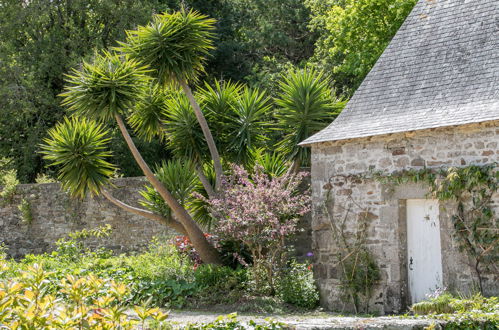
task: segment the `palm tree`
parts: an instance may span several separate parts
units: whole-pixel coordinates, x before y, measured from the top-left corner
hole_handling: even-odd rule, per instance
[[[78,115],[105,122],[114,118],[134,158],[148,180],[164,201],[173,211],[176,221],[168,219],[167,223],[180,232],[186,233],[203,260],[208,263],[220,264],[220,259],[217,251],[206,239],[203,232],[187,211],[158,178],[154,174],[142,157],[135,145],[124,123],[123,116],[129,113],[137,99],[147,88],[151,79],[147,74],[151,73],[149,69],[138,61],[105,51],[102,55],[96,55],[93,63],[84,62],[80,70],[75,70],[67,79],[69,84],[62,95],[64,99],[63,104]],[[83,170],[74,163],[76,159],[86,159],[86,155],[73,148],[74,155],[66,153],[57,153],[49,146],[57,146],[56,140],[46,141],[45,151],[53,154],[47,159],[62,159],[61,161],[74,162],[73,166],[68,166],[76,172]],[[134,208],[114,199],[106,190],[101,189],[102,194],[116,205],[134,213],[139,213],[150,218],[158,215],[148,211]],[[82,176],[75,175],[86,185],[87,176],[84,171]],[[68,136],[64,144],[69,144],[78,142]],[[68,182],[69,186],[76,182]],[[93,192],[98,192],[96,187]],[[60,176],[61,180],[66,178]]]
[[[301,148],[298,144],[325,127],[339,114],[347,102],[336,98],[331,92],[328,82],[324,77],[323,73],[317,72],[313,69],[304,69],[302,70],[296,70],[283,75],[279,84],[280,90],[275,100],[278,109],[276,115],[278,121],[277,128],[284,133],[283,139],[277,145],[280,152],[288,155],[289,159],[293,161],[292,170],[297,172],[302,164],[309,164],[310,154],[309,148]]]
[[[190,88],[189,83],[198,81],[198,75],[204,71],[204,63],[209,52],[213,47],[213,33],[215,21],[197,12],[183,9],[177,12],[155,15],[150,23],[146,26],[140,26],[135,30],[127,31],[127,41],[120,43],[118,50],[147,65],[151,68],[151,75],[157,78],[159,84],[163,86],[178,84],[187,96],[204,135],[213,162],[216,175],[215,191],[219,189],[223,172],[221,160],[217,147],[206,119]]]

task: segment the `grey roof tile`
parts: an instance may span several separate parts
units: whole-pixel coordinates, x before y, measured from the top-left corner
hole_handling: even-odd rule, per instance
[[[447,126],[460,125],[499,119],[499,0],[420,0],[399,30],[385,51],[338,118],[326,128],[300,144],[307,145],[315,143]]]

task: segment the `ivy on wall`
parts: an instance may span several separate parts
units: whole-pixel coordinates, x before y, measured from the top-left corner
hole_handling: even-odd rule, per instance
[[[473,267],[477,275],[479,289],[483,294],[483,272],[488,271],[498,272],[497,264],[499,260],[499,235],[498,220],[493,208],[493,195],[498,192],[499,168],[497,163],[482,166],[474,165],[459,168],[453,167],[446,169],[433,169],[409,170],[397,172],[388,175],[378,172],[373,174],[373,178],[384,184],[398,185],[411,182],[416,183],[425,183],[429,185],[431,196],[441,201],[452,201],[456,203],[456,207],[452,211],[451,218],[455,230],[454,235],[461,251],[467,254],[473,261]]]

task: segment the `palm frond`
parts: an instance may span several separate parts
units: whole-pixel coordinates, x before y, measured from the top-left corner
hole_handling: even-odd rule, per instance
[[[205,195],[204,189],[195,171],[194,163],[189,160],[176,159],[167,162],[163,162],[155,168],[155,175],[167,188],[172,194],[189,212],[196,221],[204,225],[209,225],[211,218],[206,208],[206,203],[192,195],[196,192],[200,194]],[[171,210],[158,193],[152,186],[147,185],[140,192],[143,199],[139,203],[151,211],[164,216],[168,218],[172,216]]]
[[[198,163],[201,163],[209,158],[209,153],[202,130],[187,97],[183,94],[178,93],[166,101],[166,111],[164,123],[167,139],[167,147],[172,150],[177,157],[190,159]]]
[[[149,86],[146,92],[141,95],[134,107],[131,113],[127,119],[128,124],[133,128],[137,136],[149,142],[158,136],[162,141],[165,137],[165,128],[163,123],[166,119],[167,105],[168,98],[171,97],[166,90],[162,88],[155,83],[154,83]]]
[[[313,69],[305,69],[291,72],[283,76],[279,84],[280,90],[278,96],[275,100],[278,107],[276,115],[278,122],[277,129],[284,133],[283,138],[278,144],[279,151],[288,155],[290,159],[298,159],[303,164],[309,164],[309,149],[299,147],[298,144],[307,138],[321,130],[334,120],[341,111],[345,105],[346,101],[336,98],[331,91],[327,80],[321,72],[317,72]]]
[[[101,54],[96,54],[92,63],[84,62],[80,70],[73,70],[72,74],[66,76],[66,81],[68,84],[61,95],[64,98],[62,104],[77,115],[104,121],[112,120],[116,114],[126,114],[132,106],[148,80],[147,73],[148,69],[135,60],[126,59],[115,54],[105,52]]]
[[[109,183],[110,178],[117,168],[106,160],[112,156],[107,147],[110,139],[107,132],[102,125],[90,120],[74,117],[70,119],[66,118],[64,120],[48,131],[49,137],[43,140],[45,144],[42,145],[42,153],[45,159],[49,161],[51,166],[56,166],[58,169],[58,179],[61,183],[63,188],[69,191],[72,196],[83,198],[89,193],[92,195],[98,195],[103,186]]]
[[[126,42],[120,44],[119,50],[148,65],[153,69],[153,73],[162,85],[171,83],[177,80],[195,81],[200,73],[204,71],[204,65],[209,52],[213,47],[213,33],[215,21],[195,11],[183,9],[177,12],[154,15],[152,22],[146,26],[140,26],[135,30],[127,31],[127,37]]]

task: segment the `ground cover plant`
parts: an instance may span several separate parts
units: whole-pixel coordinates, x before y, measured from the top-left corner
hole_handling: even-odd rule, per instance
[[[242,267],[234,268],[206,264],[198,265],[186,254],[178,250],[173,241],[154,240],[146,251],[131,255],[114,255],[108,250],[87,248],[85,242],[88,238],[96,236],[104,237],[109,234],[109,227],[105,227],[71,233],[69,237],[58,241],[56,250],[42,255],[28,255],[23,259],[18,261],[6,259],[5,255],[1,256],[2,270],[0,274],[0,281],[7,291],[17,283],[25,281],[27,276],[38,276],[43,294],[47,301],[55,301],[45,307],[56,309],[67,300],[81,305],[89,319],[80,322],[94,322],[95,310],[108,306],[120,309],[113,312],[123,314],[123,320],[130,310],[141,308],[145,311],[152,310],[157,315],[161,315],[156,308],[161,308],[164,313],[171,308],[213,308],[221,313],[237,311],[256,312],[283,312],[291,310],[304,310],[317,306],[318,294],[310,271],[306,265],[294,263],[289,265],[290,270],[289,275],[300,275],[293,278],[294,287],[301,287],[300,291],[292,293],[292,299],[287,291],[290,278],[284,277],[275,280],[279,288],[274,296],[262,294],[251,282],[251,267]],[[77,302],[68,295],[67,286],[74,286],[76,282],[82,298]],[[18,304],[15,311],[8,312],[12,320],[17,320],[12,313],[20,314],[27,305]],[[53,322],[60,322],[60,316],[51,312],[54,318]],[[108,299],[106,306],[102,305],[99,299]],[[25,298],[9,296],[8,301]],[[69,312],[78,313],[76,306]],[[24,293],[16,290],[15,295]],[[119,289],[120,295],[115,293]],[[12,304],[8,303],[5,308]]]
[[[411,306],[411,310],[414,314],[419,316],[423,315],[430,318],[441,320],[441,323],[432,325],[429,329],[497,329],[499,326],[499,301],[498,297],[485,297],[479,293],[466,296],[456,296],[444,290],[438,290],[433,294],[428,295],[428,299],[415,304]]]

